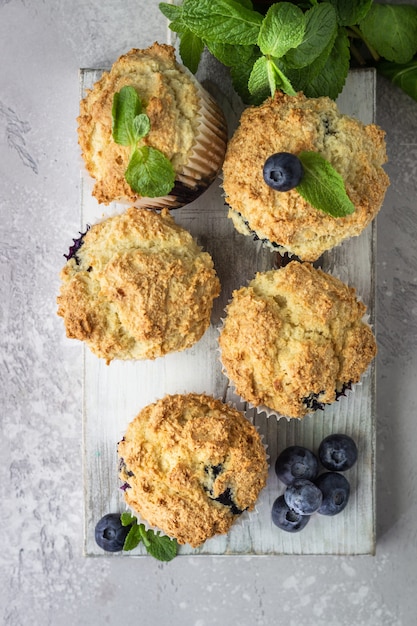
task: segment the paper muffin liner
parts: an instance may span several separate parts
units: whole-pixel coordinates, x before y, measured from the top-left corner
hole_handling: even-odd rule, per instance
[[[173,190],[166,196],[155,198],[142,197],[136,200],[132,205],[141,208],[160,209],[164,208],[173,209],[179,208],[197,199],[214,181],[221,169],[226,151],[227,141],[227,124],[223,113],[220,107],[214,99],[185,67],[181,68],[196,87],[200,101],[200,106],[197,133],[192,151],[187,162],[177,174]]]
[[[259,510],[257,506],[259,499],[266,488],[266,484],[260,491],[257,499],[252,510],[245,510],[235,518],[227,533],[216,534],[208,538],[199,546],[192,548],[187,544],[179,544],[180,554],[182,546],[187,547],[193,550],[195,554],[198,554],[205,544],[213,539],[225,537],[233,530],[237,528],[243,528],[253,523],[254,519],[259,514]],[[239,400],[231,401],[225,401],[220,397],[207,392],[207,395],[214,398],[223,404],[228,406],[236,410],[246,419],[250,422],[257,432],[265,452],[267,467],[267,481],[271,466],[270,457],[268,453],[268,445],[263,434],[259,432],[259,428],[253,421],[254,415],[249,415],[248,410],[239,406]],[[151,525],[147,520],[142,517],[140,513],[127,504],[123,495],[123,503],[125,507],[124,511],[128,512],[135,516],[140,524],[142,522],[147,530],[159,531],[163,534],[173,538],[171,535],[167,535],[167,533],[156,526]],[[119,490],[124,492],[123,485],[118,471],[118,475],[120,483]],[[242,404],[247,405],[248,403],[242,399]],[[146,554],[145,549],[141,549],[141,553]]]
[[[363,372],[360,380],[355,383],[352,382],[344,383],[344,387],[341,392],[336,392],[337,396],[333,402],[329,403],[323,403],[323,407],[312,410],[301,417],[291,417],[267,406],[261,404],[257,405],[244,398],[238,391],[235,383],[229,376],[227,369],[223,363],[221,356],[221,349],[218,341],[217,353],[218,351],[218,359],[223,374],[229,382],[228,387],[241,404],[245,404],[251,410],[255,411],[256,414],[263,414],[268,418],[274,418],[278,420],[284,419],[288,422],[295,420],[302,420],[313,416],[319,411],[323,412],[327,406],[329,407],[333,405],[341,399],[355,393],[355,388],[362,386],[362,380],[369,370],[371,363]],[[332,270],[320,270],[325,273],[333,276],[345,284],[349,284],[338,275],[337,269]],[[361,321],[373,331],[373,324],[370,323],[370,316],[366,311]],[[226,316],[221,318],[217,330],[219,338],[225,324]],[[356,299],[363,302],[362,298],[356,291]],[[280,268],[272,268],[268,271],[279,271]],[[250,277],[247,281],[247,286],[254,279]],[[226,311],[232,299],[229,300],[225,308]],[[299,258],[297,262],[303,263]]]

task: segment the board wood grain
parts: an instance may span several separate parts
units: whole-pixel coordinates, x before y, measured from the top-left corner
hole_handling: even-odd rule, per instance
[[[299,555],[308,554],[349,555],[374,554],[375,545],[375,361],[354,390],[334,404],[302,420],[277,420],[256,412],[235,396],[220,366],[217,339],[224,309],[234,289],[246,284],[257,272],[276,267],[279,257],[261,244],[237,233],[228,218],[219,179],[194,203],[172,212],[175,220],[190,231],[212,256],[222,285],[222,293],[215,303],[210,327],[202,339],[191,349],[152,361],[134,362],[113,362],[108,366],[84,348],[83,407],[83,439],[85,532],[84,551],[89,557],[106,554],[94,542],[94,526],[105,513],[126,510],[118,478],[117,443],[122,437],[127,425],[143,407],[168,393],[205,392],[238,405],[255,424],[264,439],[271,462],[267,486],[260,496],[256,511],[244,515],[227,535],[212,538],[197,549],[186,546],[180,547],[180,555]],[[303,531],[293,535],[280,530],[271,523],[271,504],[283,490],[275,475],[273,465],[278,453],[293,442],[316,450],[321,440],[331,432],[345,432],[357,440],[359,451],[358,463],[348,473],[352,491],[349,505],[342,514],[334,517],[314,516]],[[316,265],[354,286],[368,308],[370,324],[374,324],[375,308],[375,279],[376,225],[375,220],[361,235],[324,254]],[[351,71],[338,103],[341,110],[368,123],[375,120],[375,75],[372,69]],[[218,100],[226,115],[230,135],[236,127],[242,108],[241,102],[225,85],[223,76],[216,77],[217,68],[208,62],[199,77]],[[92,182],[83,171],[81,201],[81,228],[124,208],[120,204],[102,209],[91,195]],[[102,70],[85,69],[80,72],[81,97],[100,76]],[[113,558],[129,558],[146,554],[140,547],[132,552],[106,556]]]

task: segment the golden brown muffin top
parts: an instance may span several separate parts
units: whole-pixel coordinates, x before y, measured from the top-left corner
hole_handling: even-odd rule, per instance
[[[223,185],[227,202],[231,208],[229,214],[238,230],[245,234],[255,231],[259,238],[274,242],[303,260],[314,261],[325,251],[340,243],[343,239],[360,234],[380,210],[389,181],[382,167],[387,160],[383,130],[373,124],[365,125],[353,118],[340,113],[335,103],[327,97],[307,98],[300,92],[295,98],[277,91],[274,98],[269,98],[260,106],[247,108],[242,114],[239,126],[229,143],[223,167]],[[347,193],[355,207],[355,212],[345,217],[335,218],[309,205],[295,189],[285,192],[274,191],[263,181],[263,167],[267,157],[279,152],[288,152],[297,155],[302,151],[318,151],[338,172],[344,180]]]
[[[58,315],[64,318],[67,336],[85,341],[93,353],[109,362],[113,359],[153,359],[169,352],[183,350],[198,341],[209,326],[213,299],[219,295],[220,287],[210,254],[202,251],[188,231],[176,224],[166,209],[161,214],[145,209],[130,208],[125,212],[92,226],[83,239],[83,243],[75,255],[66,264],[61,272],[62,283],[58,300]]]
[[[253,509],[260,492],[266,484],[267,468],[266,453],[260,437],[254,426],[237,410],[209,396],[190,393],[186,395],[169,395],[158,401],[145,407],[128,426],[125,436],[118,446],[118,453],[121,459],[121,480],[129,485],[124,491],[126,503],[148,522],[183,543],[196,547],[214,535],[226,533],[242,511]]]
[[[265,406],[287,417],[303,417],[319,404],[333,402],[346,385],[357,383],[376,353],[376,343],[371,329],[362,320],[366,310],[365,304],[357,300],[355,290],[338,279],[315,268],[311,264],[294,261],[283,268],[258,274],[248,285],[234,292],[219,340],[222,362],[239,395],[256,406]]]
[[[108,204],[113,201],[124,200],[132,203],[140,197],[127,183],[124,176],[130,157],[130,147],[116,144],[112,137],[112,107],[114,94],[126,86],[133,86],[141,98],[144,110],[150,119],[151,129],[148,135],[142,139],[143,144],[159,149],[172,163],[176,172],[186,163],[193,148],[199,122],[200,100],[196,83],[175,60],[175,49],[171,46],[155,43],[145,50],[133,49],[119,58],[113,65],[109,72],[105,72],[81,102],[78,123],[78,136],[83,158],[88,171],[96,181],[92,192],[100,203]]]

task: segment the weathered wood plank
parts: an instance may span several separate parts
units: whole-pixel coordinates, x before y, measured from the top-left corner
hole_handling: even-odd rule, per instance
[[[239,403],[239,408],[248,409],[234,394],[221,370],[217,348],[217,336],[224,308],[233,290],[247,283],[256,273],[274,266],[274,254],[260,244],[238,234],[228,218],[219,183],[215,183],[199,200],[173,213],[175,219],[189,230],[212,255],[222,284],[222,293],[214,307],[211,326],[200,342],[189,350],[152,361],[130,363],[114,362],[108,367],[85,349],[83,401],[84,425],[85,555],[102,555],[94,540],[94,527],[97,520],[107,512],[124,510],[123,496],[118,484],[116,447],[128,423],[142,407],[168,393],[187,392],[206,392],[226,400]],[[351,502],[343,514],[332,518],[316,515],[303,532],[293,535],[281,531],[273,526],[270,517],[271,505],[281,490],[271,465],[267,487],[260,497],[256,513],[249,514],[225,536],[213,538],[196,550],[183,546],[180,554],[351,554],[373,554],[375,546],[375,365],[374,363],[352,393],[324,411],[302,420],[277,420],[247,409],[263,436],[272,462],[281,450],[295,442],[317,450],[322,438],[331,432],[347,432],[358,442],[360,454],[357,466],[348,473],[352,486]],[[368,307],[371,324],[375,320],[375,222],[359,237],[346,242],[322,257],[321,266],[355,287]],[[372,70],[350,72],[345,89],[339,100],[340,109],[369,123],[375,118],[375,76]],[[124,207],[116,206],[102,209],[91,196],[91,181],[83,172],[81,202],[81,227]],[[215,68],[208,68],[207,77],[227,116],[230,134],[236,126],[241,110],[240,100],[221,92],[216,83]],[[82,94],[102,73],[98,70],[82,70],[81,75]],[[143,555],[138,548],[130,555]]]

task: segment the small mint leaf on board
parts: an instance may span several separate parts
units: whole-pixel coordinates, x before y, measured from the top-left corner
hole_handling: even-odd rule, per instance
[[[189,29],[204,40],[235,45],[248,45],[257,43],[259,30],[263,17],[262,15],[233,0],[184,0],[182,8],[182,19]]]
[[[298,47],[290,49],[285,56],[285,63],[290,67],[297,68],[301,68],[311,64],[328,48],[329,44],[332,45],[337,35],[338,30],[335,10],[329,3],[324,3],[313,7],[305,13],[306,27],[303,40]]]
[[[131,527],[125,539],[123,547],[123,551],[130,551],[134,549],[138,546],[142,539],[140,531],[140,525],[134,523]]]
[[[172,560],[178,554],[178,544],[176,540],[172,539],[165,535],[161,535],[159,531],[155,533],[149,529],[147,532],[147,536],[149,544],[146,548],[149,554],[158,560],[167,562]]]
[[[123,547],[123,551],[129,551],[134,549],[142,542],[147,552],[155,558],[161,561],[170,561],[178,554],[178,544],[176,540],[165,535],[161,535],[160,531],[146,530],[145,525],[137,523],[137,518],[128,512],[121,514],[120,518],[123,526],[131,526],[130,530],[125,539]]]
[[[417,7],[408,5],[389,5],[373,4],[371,8],[363,20],[359,24],[360,29],[364,37],[366,43],[370,44],[376,51],[381,56],[386,60],[398,63],[407,63],[412,60],[417,51]]]
[[[137,522],[137,518],[129,512],[125,512],[120,515],[120,521],[121,519],[122,526],[128,526],[136,523]]]
[[[348,196],[346,192],[344,182],[341,176],[326,159],[316,152],[306,151],[302,151],[298,156],[303,166],[304,173],[301,181],[296,188],[299,193],[311,206],[328,214],[336,218],[344,217],[354,212],[355,208]]]
[[[125,146],[131,146],[135,144],[137,140],[135,132],[133,120],[142,112],[142,103],[135,89],[130,86],[125,86],[119,91],[114,94],[112,106],[112,135],[115,142]]]
[[[326,0],[326,3],[332,4],[336,11],[338,23],[341,26],[351,26],[356,24],[363,19],[370,9],[371,5],[373,4],[373,0]]]
[[[162,152],[152,147],[146,146],[133,150],[125,175],[126,180],[133,191],[137,192],[143,197],[158,197],[166,195],[172,190],[175,180],[175,172],[171,162]]]
[[[287,2],[280,2],[271,6],[266,15],[263,21],[259,32],[258,41],[259,48],[264,55],[268,55],[279,58],[281,57],[292,48],[296,48],[303,40],[305,29],[305,20],[303,12],[296,6]]]
[[[390,80],[412,98],[417,101],[417,59],[405,64],[398,64],[387,61],[381,61],[377,66],[377,71]]]

